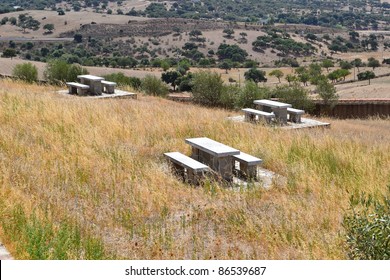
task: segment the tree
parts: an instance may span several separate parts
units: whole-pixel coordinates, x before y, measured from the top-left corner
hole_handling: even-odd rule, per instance
[[[260,70],[256,68],[252,68],[250,69],[244,73],[244,76],[246,80],[250,80],[255,82],[256,83],[263,82],[267,82],[267,78],[265,78],[266,74],[265,71]]]
[[[232,69],[231,68],[231,62],[227,60],[222,61],[219,65],[219,68],[222,69],[224,69],[226,74],[228,74],[228,70]]]
[[[329,68],[331,67],[334,67],[334,65],[333,61],[329,60],[330,59],[326,59],[322,61],[322,67],[327,69],[327,72],[329,72]]]
[[[2,57],[9,58],[13,59],[11,58],[16,57],[16,50],[11,48],[6,48],[8,49],[5,49],[2,55]]]
[[[298,77],[294,75],[290,74],[286,75],[286,79],[288,82],[290,86],[292,84],[290,83],[297,81],[298,79]]]
[[[77,43],[81,43],[82,41],[82,35],[77,33],[77,34],[74,35],[74,41]]]
[[[343,70],[344,69],[348,70],[353,68],[353,67],[352,63],[351,63],[347,61],[340,61],[340,66]]]
[[[284,74],[281,70],[277,69],[274,70],[269,73],[269,76],[276,76],[274,77],[278,78],[279,83],[281,82],[280,80],[284,75]]]
[[[201,34],[203,33],[199,30],[195,29],[196,30],[193,30],[189,32],[190,40],[192,39],[193,40],[197,40],[195,41],[199,40],[199,36],[203,35]]]
[[[54,24],[45,24],[43,27],[44,30],[46,30],[45,33],[49,33],[48,34],[53,32],[54,28]]]
[[[26,29],[37,30],[39,29],[40,23],[40,22],[36,20],[31,16],[27,16],[27,14],[21,14],[20,13],[19,18],[18,26],[22,28],[24,33],[26,32]]]
[[[321,80],[316,87],[316,90],[321,98],[324,102],[324,104],[328,105],[331,109],[336,104],[339,97],[336,92],[336,90],[335,86],[328,81],[326,80]]]
[[[259,99],[265,99],[270,97],[270,89],[267,87],[259,87],[255,82],[248,80],[250,81],[246,81],[244,86],[240,91],[236,99],[235,103],[235,107],[238,108],[249,108],[253,106],[253,101]]]
[[[359,67],[363,67],[364,65],[364,64],[360,58],[357,58],[352,61],[352,65],[358,69],[358,72],[360,72],[360,71]]]
[[[225,34],[227,34],[223,37],[229,38],[229,39],[234,37],[232,35],[235,33],[233,29],[224,29],[223,32]]]
[[[146,93],[145,94],[156,96],[160,96],[163,97],[167,95],[169,91],[168,86],[155,76],[151,75],[147,75],[142,81],[141,86],[142,90]]]
[[[47,63],[46,68],[44,74],[45,79],[47,79],[50,83],[55,84],[63,84],[61,83],[76,81],[78,75],[89,74],[87,70],[79,65],[75,64],[69,64],[63,60],[52,60]]]
[[[295,82],[290,85],[280,85],[275,88],[272,92],[272,96],[278,98],[283,102],[290,104],[295,108],[307,110],[307,111],[311,109],[313,105],[313,103],[309,97],[308,92],[308,91],[297,82]]]
[[[368,80],[369,82],[369,86],[370,84],[370,80],[374,78],[375,78],[375,73],[372,71],[364,71],[366,72],[359,73],[357,76],[359,81],[362,80]]]
[[[176,89],[176,82],[179,77],[180,77],[180,73],[176,71],[170,71],[162,73],[161,79],[166,83],[171,85],[173,88],[175,92]]]
[[[205,105],[210,106],[215,106],[220,105],[220,98],[222,94],[224,89],[223,84],[223,80],[219,74],[207,71],[202,71],[197,73],[193,77],[193,86],[192,91],[193,97],[195,102]]]
[[[12,74],[14,76],[19,79],[27,82],[30,83],[36,82],[38,79],[38,72],[37,67],[30,63],[24,63],[22,64],[17,64],[14,68]]]
[[[375,68],[380,66],[380,62],[376,59],[372,57],[368,59],[368,63],[367,65],[368,67],[372,67],[374,71],[375,69]]]

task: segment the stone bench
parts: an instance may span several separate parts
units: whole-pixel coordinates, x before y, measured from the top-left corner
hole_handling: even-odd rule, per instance
[[[275,117],[275,114],[273,113],[266,112],[249,108],[245,108],[241,110],[245,113],[245,121],[251,122],[255,122],[261,120],[265,120],[266,123],[270,123]],[[256,120],[256,115],[259,118],[257,119]]]
[[[210,171],[208,166],[193,159],[179,152],[171,152],[169,153],[164,153],[164,156],[168,158],[172,165],[175,173],[181,177],[185,181],[189,183],[195,184],[199,184],[199,180],[204,176],[204,173]]]
[[[306,111],[302,110],[291,108],[287,108],[287,112],[289,116],[289,119],[287,119],[291,122],[297,123],[301,123],[301,117],[305,112]]]
[[[103,87],[103,92],[109,94],[114,94],[115,92],[115,86],[118,85],[114,82],[106,81],[101,81],[101,83]]]
[[[87,95],[88,92],[90,88],[88,85],[86,85],[74,82],[67,82],[66,85],[67,85],[69,90],[69,94],[86,95]]]
[[[257,177],[257,166],[261,164],[263,160],[258,158],[242,152],[240,152],[240,154],[232,156],[234,162],[233,163],[233,167],[235,172],[242,174],[244,177],[256,179]],[[235,161],[239,162],[239,169],[234,168],[236,167]]]

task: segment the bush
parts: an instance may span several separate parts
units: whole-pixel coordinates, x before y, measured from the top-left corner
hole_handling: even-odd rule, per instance
[[[297,82],[295,82],[290,85],[284,85],[276,87],[272,92],[272,96],[275,97],[279,98],[281,102],[284,102],[290,104],[295,108],[299,109],[303,109],[307,111],[310,111],[313,107],[313,103],[309,97],[308,95],[308,91],[304,88]]]
[[[19,64],[14,67],[13,72],[13,76],[14,76],[19,79],[27,82],[30,83],[36,82],[38,79],[38,72],[37,67],[30,63],[22,63],[24,64]]]
[[[114,73],[103,76],[106,80],[114,82],[118,84],[118,86],[130,86],[134,89],[138,90],[141,86],[141,79],[140,79],[136,77],[129,77],[124,75],[124,73],[120,72],[118,73]]]
[[[270,92],[269,88],[265,87],[258,87],[258,86],[255,82],[251,81],[247,81],[244,86],[240,91],[240,92],[235,101],[235,107],[238,108],[248,108],[253,107],[253,101],[259,99],[265,99],[269,97],[270,93]]]
[[[141,87],[145,94],[157,96],[161,96],[163,97],[167,95],[169,91],[168,86],[158,78],[154,76],[150,75],[148,75],[142,80]]]
[[[235,103],[240,93],[240,87],[236,85],[227,85],[229,86],[224,86],[220,98],[219,102],[221,106],[227,109],[233,109],[235,105]]]
[[[52,60],[47,63],[46,69],[44,73],[45,78],[52,84],[59,84],[67,82],[76,81],[78,75],[88,74],[87,70],[76,64],[69,64],[62,60]]]
[[[207,71],[202,71],[195,74],[193,78],[193,86],[192,90],[194,101],[201,104],[209,106],[216,106],[221,105],[220,100],[224,89],[223,82],[219,74]]]
[[[388,186],[388,195],[379,199],[376,199],[363,193],[356,195],[352,195],[350,198],[351,211],[344,218],[343,225],[346,231],[346,239],[349,249],[348,255],[352,259],[375,260],[390,260],[390,186]]]

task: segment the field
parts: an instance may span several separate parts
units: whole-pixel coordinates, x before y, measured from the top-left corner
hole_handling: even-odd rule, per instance
[[[53,88],[0,80],[0,234],[2,241],[15,257],[21,259],[67,258],[166,259],[347,259],[345,237],[342,225],[343,217],[348,211],[350,195],[363,191],[374,196],[384,193],[390,181],[390,120],[331,120],[332,128],[324,130],[286,131],[226,121],[233,112],[175,103],[164,99],[142,96],[137,100],[91,100],[58,96]],[[189,154],[191,149],[184,142],[184,138],[206,136],[264,159],[264,167],[287,177],[287,185],[274,185],[269,191],[261,188],[230,189],[209,181],[202,187],[191,187],[181,182],[171,174],[162,154],[168,151],[178,151]]]

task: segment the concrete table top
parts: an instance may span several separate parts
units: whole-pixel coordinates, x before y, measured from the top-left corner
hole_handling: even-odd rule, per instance
[[[186,139],[185,142],[190,145],[205,152],[217,157],[222,157],[241,154],[239,150],[238,150],[223,144],[213,140],[206,137],[203,137],[199,138],[194,138]]]
[[[263,100],[254,100],[254,104],[266,106],[273,108],[288,108],[293,106],[290,104],[279,102],[271,100],[261,99]]]
[[[77,78],[90,80],[95,81],[102,81],[105,79],[102,77],[91,75],[78,75]]]

